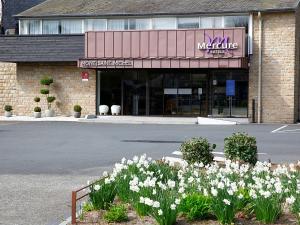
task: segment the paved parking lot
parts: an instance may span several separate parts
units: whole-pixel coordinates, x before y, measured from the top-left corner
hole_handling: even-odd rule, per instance
[[[255,125],[221,126],[175,125],[128,125],[61,122],[16,122],[10,123],[0,122],[0,225],[51,225],[58,224],[70,214],[70,191],[85,184],[87,180],[95,179],[101,175],[103,171],[112,167],[114,163],[124,157],[131,157],[145,153],[155,158],[169,155],[179,147],[181,142],[190,137],[201,136],[207,137],[213,143],[217,143],[218,151],[222,151],[224,138],[238,131],[247,132],[257,137],[260,152],[266,152],[273,162],[291,162],[300,160],[300,125],[283,126],[279,125]]]

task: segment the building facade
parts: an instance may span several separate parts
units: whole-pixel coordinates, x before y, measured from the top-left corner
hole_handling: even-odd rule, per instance
[[[163,1],[129,0],[123,1],[111,0],[105,5],[99,1],[49,0],[17,15],[19,27],[19,35],[0,37],[0,61],[12,63],[0,72],[0,89],[5,97],[5,104],[12,104],[17,115],[31,115],[34,107],[33,98],[39,94],[40,85],[39,80],[45,75],[51,75],[55,81],[51,91],[57,98],[55,109],[58,114],[70,115],[74,104],[81,104],[84,114],[92,114],[99,113],[99,105],[121,105],[122,115],[142,115],[232,117],[255,118],[255,122],[264,122],[293,123],[299,120],[299,22],[298,0],[262,0],[251,4],[243,0],[237,0],[234,4],[223,1],[191,0],[182,2],[178,1]]]

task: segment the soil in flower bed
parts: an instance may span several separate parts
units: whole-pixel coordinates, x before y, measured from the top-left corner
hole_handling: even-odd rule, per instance
[[[117,225],[157,225],[157,224],[153,218],[147,216],[142,218],[141,218],[137,215],[135,211],[131,210],[128,211],[128,216],[129,220],[127,222],[117,223],[108,223],[104,221],[103,216],[103,215],[105,211],[96,211],[84,213],[82,220],[79,220],[77,224],[80,225],[112,225],[116,224]],[[189,222],[183,217],[181,217],[177,219],[177,225],[220,225],[219,221],[213,220],[205,220]],[[283,214],[280,218],[274,225],[298,225],[294,216],[289,214]],[[253,219],[236,219],[235,224],[236,225],[261,225],[263,224],[255,220],[255,218],[251,218]]]

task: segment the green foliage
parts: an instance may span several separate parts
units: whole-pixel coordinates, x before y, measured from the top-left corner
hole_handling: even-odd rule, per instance
[[[193,221],[199,219],[205,219],[209,217],[210,216],[211,208],[211,200],[210,198],[203,195],[194,193],[189,195],[184,199],[181,201],[179,209],[183,214],[187,216],[188,221]]]
[[[54,81],[52,80],[54,79],[48,76],[44,76],[40,81],[41,84],[44,85],[48,86],[52,84]]]
[[[57,99],[53,96],[49,96],[48,95],[47,100],[48,103],[52,103]]]
[[[39,98],[41,97],[35,97],[34,100],[36,103],[39,103],[41,99]]]
[[[41,88],[40,93],[44,95],[47,95],[51,92],[47,89],[42,89]]]
[[[128,215],[127,209],[125,205],[113,205],[104,215],[104,219],[109,223],[115,223],[113,222],[119,223],[128,221]]]
[[[91,202],[87,202],[83,204],[82,208],[83,212],[90,212],[94,210],[95,210],[95,209],[92,203]]]
[[[11,105],[5,105],[4,109],[6,112],[10,112],[14,110],[13,109]]]
[[[192,138],[181,145],[180,149],[183,154],[183,159],[187,161],[190,164],[198,163],[202,163],[205,165],[212,163],[214,157],[212,153],[212,152],[216,147],[215,143],[213,145],[209,143],[207,139],[203,138]]]
[[[81,112],[82,111],[82,107],[79,105],[75,105],[73,109],[74,109],[74,112]]]
[[[89,195],[91,203],[93,204],[94,208],[98,210],[102,209],[104,210],[109,209],[114,200],[116,195],[116,187],[115,182],[113,182],[108,180],[102,179],[91,186],[91,191]]]
[[[226,158],[227,158],[231,160],[236,160],[255,165],[257,161],[257,149],[256,138],[244,133],[235,133],[230,137],[225,138],[225,142],[224,149]]]
[[[258,197],[254,202],[254,210],[257,220],[258,220],[266,224],[273,224],[279,217],[282,212],[282,209],[281,198],[279,198],[274,195],[270,198]]]
[[[41,108],[39,107],[35,107],[34,110],[34,112],[41,112]]]

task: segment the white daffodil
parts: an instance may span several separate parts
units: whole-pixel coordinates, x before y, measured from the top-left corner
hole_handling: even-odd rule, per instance
[[[160,207],[160,203],[157,201],[156,200],[153,204],[154,209],[155,208],[159,208]]]
[[[226,205],[230,205],[231,203],[229,200],[225,199],[223,201]]]
[[[94,190],[97,191],[99,191],[101,187],[101,186],[97,184],[97,185],[94,186]]]
[[[176,204],[173,204],[170,206],[171,210],[176,210]]]
[[[296,200],[294,196],[292,196],[286,199],[286,203],[290,205],[294,204],[295,200]]]

